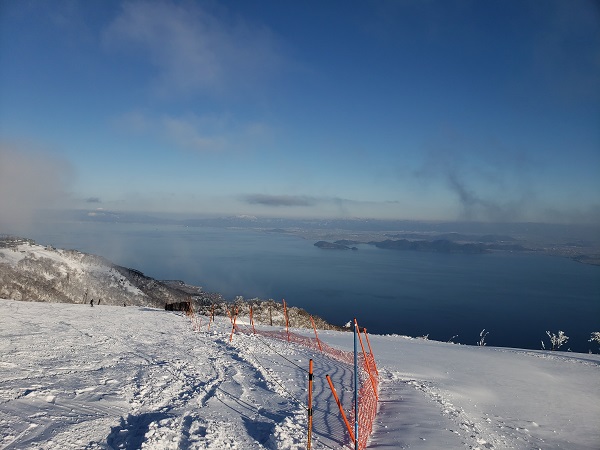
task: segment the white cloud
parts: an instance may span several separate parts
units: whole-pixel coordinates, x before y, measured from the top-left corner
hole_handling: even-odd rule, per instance
[[[117,117],[113,120],[113,124],[118,128],[131,133],[144,133],[151,129],[152,125],[149,120],[146,114],[140,111],[131,111]]]
[[[151,2],[137,1],[123,4],[120,14],[105,31],[104,40],[108,48],[134,52],[146,58],[158,70],[157,87],[162,95],[187,95],[197,93],[223,94],[233,89],[252,85],[257,81],[269,77],[281,67],[283,58],[279,42],[269,30],[263,27],[248,23],[238,18],[228,21],[216,16],[193,2],[178,4],[166,2]]]
[[[199,151],[216,151],[225,149],[228,144],[228,140],[223,134],[212,132],[212,133],[202,130],[207,128],[207,118],[202,118],[194,117],[186,118],[164,117],[161,122],[162,128],[166,135],[180,146],[186,148]]]
[[[199,115],[191,113],[178,115],[166,115],[158,116],[138,111],[133,111],[117,117],[113,121],[114,126],[129,133],[150,135],[164,139],[180,148],[199,152],[216,151],[241,151],[250,149],[269,140],[273,132],[272,128],[266,123],[258,121],[241,122],[236,120],[228,114],[209,114]]]

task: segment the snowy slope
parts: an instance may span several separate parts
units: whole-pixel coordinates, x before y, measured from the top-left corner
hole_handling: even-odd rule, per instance
[[[101,302],[114,305],[163,306],[165,302],[173,302],[187,300],[190,294],[177,288],[173,283],[166,284],[146,276],[135,270],[122,267],[112,263],[99,256],[84,253],[74,250],[66,250],[38,245],[31,240],[0,236],[0,297],[26,300],[74,303]]]
[[[208,332],[206,318],[196,332],[188,319],[178,314],[150,308],[18,302],[0,299],[0,449],[128,448],[161,449],[288,449],[305,448],[306,420],[305,408],[308,359],[315,359],[315,424],[313,449],[340,448],[348,441],[324,376],[330,373],[346,408],[351,407],[351,367],[302,347],[257,336],[236,334],[229,344],[230,320],[219,318]],[[374,448],[455,449],[473,448],[562,449],[599,449],[600,355],[540,352],[454,345],[395,336],[371,336],[371,342],[382,376],[380,410],[370,446]],[[318,335],[329,344],[350,350],[352,334],[325,330]]]

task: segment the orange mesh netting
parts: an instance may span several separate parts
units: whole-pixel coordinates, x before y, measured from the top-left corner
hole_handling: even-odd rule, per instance
[[[377,411],[377,402],[379,378],[377,373],[375,360],[372,353],[366,353],[366,359],[364,353],[358,354],[359,366],[359,390],[358,395],[359,409],[359,439],[358,446],[361,450],[366,448],[368,439],[373,429],[373,425]],[[268,331],[247,329],[236,326],[236,330],[245,334],[256,334],[274,339],[291,342],[323,353],[336,360],[352,366],[354,363],[354,353],[334,348],[314,338],[311,338],[291,332],[281,331]],[[350,422],[354,423],[354,411],[352,411]]]

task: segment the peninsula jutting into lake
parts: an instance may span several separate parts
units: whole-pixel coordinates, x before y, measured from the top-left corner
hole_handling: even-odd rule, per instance
[[[374,246],[378,248],[405,251],[433,252],[438,253],[452,253],[475,254],[489,253],[494,250],[517,251],[524,251],[531,250],[519,244],[487,244],[480,242],[474,242],[458,243],[446,239],[426,240],[409,240],[405,239],[395,240],[388,239],[383,241],[372,241],[365,243]],[[344,240],[340,240],[332,242],[324,241],[319,241],[314,244],[317,248],[339,250],[359,250],[356,246],[349,246],[360,244],[360,242]]]

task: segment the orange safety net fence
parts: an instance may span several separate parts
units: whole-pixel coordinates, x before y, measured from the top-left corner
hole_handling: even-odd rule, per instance
[[[379,378],[373,353],[358,354],[359,368],[358,416],[359,420],[358,446],[361,450],[366,448],[368,439],[373,430],[373,426],[377,412]],[[353,352],[344,351],[330,346],[323,342],[316,339],[285,331],[271,331],[243,328],[236,326],[236,331],[246,334],[253,334],[289,342],[309,348],[327,355],[332,358],[341,362],[352,366],[354,362],[354,356]],[[354,412],[352,407],[350,422],[354,423]]]

